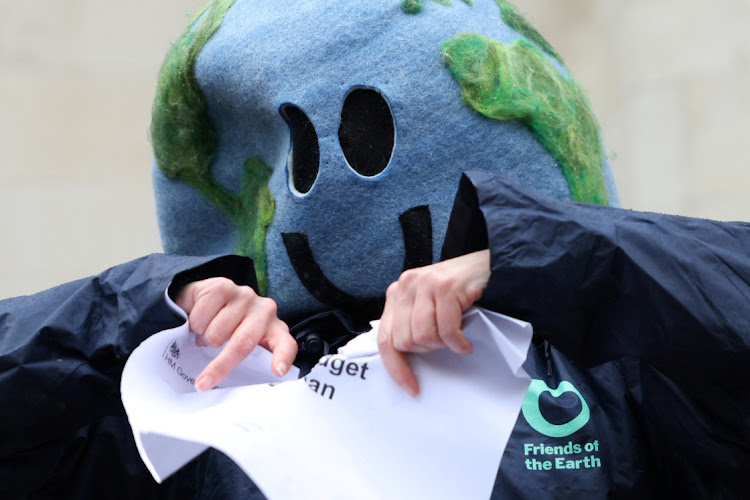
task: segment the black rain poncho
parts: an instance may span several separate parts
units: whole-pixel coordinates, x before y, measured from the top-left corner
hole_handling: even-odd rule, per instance
[[[742,498],[750,465],[750,383],[742,370],[750,365],[750,226],[555,201],[523,189],[487,173],[469,173],[462,179],[442,255],[446,258],[490,247],[492,275],[480,305],[533,323],[536,335],[525,366],[533,381],[500,466],[493,498]],[[0,498],[259,498],[249,478],[215,450],[205,453],[160,486],[153,481],[137,455],[119,396],[119,377],[127,356],[146,336],[179,323],[162,297],[170,282],[175,290],[188,281],[221,275],[241,284],[254,284],[251,261],[238,257],[184,257],[153,255],[39,294],[0,301]]]

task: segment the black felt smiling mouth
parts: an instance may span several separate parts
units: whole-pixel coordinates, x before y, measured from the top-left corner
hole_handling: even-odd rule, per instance
[[[396,139],[395,122],[390,106],[385,96],[374,88],[356,87],[349,92],[343,102],[338,133],[339,144],[347,165],[358,176],[365,178],[374,178],[383,172],[388,166],[394,153]],[[385,299],[384,294],[376,296],[355,296],[343,291],[329,280],[319,265],[311,248],[306,233],[281,233],[288,256],[295,271],[305,288],[318,300],[334,309],[341,309],[357,317],[368,319],[378,319],[382,314]],[[280,111],[290,128],[291,140],[288,168],[290,190],[300,198],[310,193],[317,180],[320,169],[320,147],[315,127],[305,112],[294,104],[288,103],[281,106]],[[431,213],[427,205],[412,207],[399,215],[405,247],[403,270],[431,264],[433,254]]]
[[[304,286],[316,299],[335,309],[341,309],[356,316],[371,319],[377,319],[382,315],[385,298],[384,294],[376,296],[355,296],[343,291],[329,280],[316,260],[305,233],[282,233],[281,235],[293,268]],[[431,264],[433,252],[431,214],[428,206],[417,206],[402,213],[398,218],[403,232],[404,250],[403,270]]]

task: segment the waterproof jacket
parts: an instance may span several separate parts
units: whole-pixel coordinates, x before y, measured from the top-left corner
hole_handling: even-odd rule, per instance
[[[689,498],[741,498],[746,495],[745,478],[750,471],[750,383],[742,370],[750,364],[750,225],[743,223],[726,223],[554,201],[486,173],[468,173],[462,178],[443,250],[444,259],[490,247],[492,275],[480,305],[532,322],[536,333],[525,367],[533,380],[500,466],[493,498],[661,498],[674,495]],[[119,396],[119,378],[127,356],[148,335],[180,324],[163,299],[165,288],[175,291],[188,282],[212,276],[227,276],[239,284],[255,285],[251,260],[240,257],[186,257],[154,255],[112,268],[98,276],[70,283],[35,295],[0,302],[0,498],[263,498],[248,478],[223,455],[210,449],[161,485],[155,483],[139,459]],[[295,432],[315,432],[302,426]]]

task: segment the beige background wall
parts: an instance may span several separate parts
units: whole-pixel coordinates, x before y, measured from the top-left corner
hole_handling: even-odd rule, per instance
[[[126,2],[107,0],[39,0],[32,2],[0,1],[0,297],[30,293],[160,249],[150,185],[150,147],[146,136],[157,69],[166,50],[204,0],[133,0]],[[693,0],[515,0],[566,59],[574,74],[588,91],[599,116],[608,150],[614,153],[613,165],[624,207],[723,219],[750,219],[750,137],[750,0],[717,0],[710,3]]]

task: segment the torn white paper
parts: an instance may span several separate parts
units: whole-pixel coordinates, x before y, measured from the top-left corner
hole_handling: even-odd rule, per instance
[[[186,325],[151,336],[130,356],[122,376],[122,397],[142,459],[159,482],[210,446],[230,456],[252,479],[269,499],[342,499],[489,498],[498,467],[530,381],[523,368],[532,332],[530,324],[474,307],[464,315],[464,333],[475,346],[472,355],[457,355],[446,349],[409,358],[420,385],[420,395],[413,399],[391,380],[380,361],[376,341],[376,329],[354,339],[335,356],[324,357],[305,379],[294,380],[297,372],[288,374],[283,383],[270,372],[270,354],[260,347],[215,390],[200,394],[193,389],[194,379],[219,350],[197,346]]]

